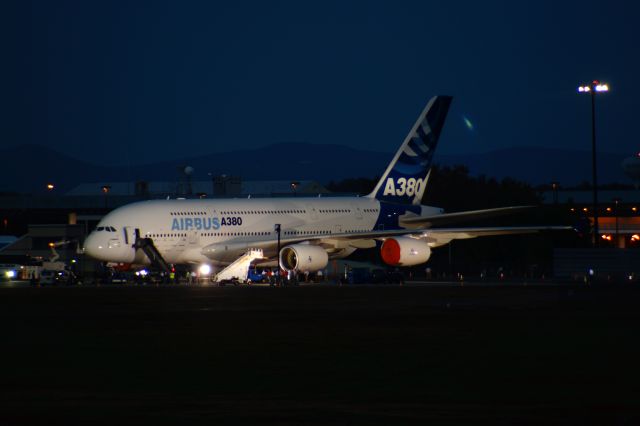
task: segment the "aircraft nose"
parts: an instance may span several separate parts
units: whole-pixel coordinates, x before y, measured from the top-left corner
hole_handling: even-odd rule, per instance
[[[105,251],[107,247],[107,241],[103,241],[104,239],[101,235],[97,235],[97,232],[92,232],[86,239],[84,243],[84,253],[96,259],[100,260],[104,260]]]
[[[93,231],[86,239],[84,245],[84,253],[97,260],[109,262],[115,262],[132,263],[135,257],[135,249],[131,246],[122,242],[116,235],[111,232],[99,231]]]

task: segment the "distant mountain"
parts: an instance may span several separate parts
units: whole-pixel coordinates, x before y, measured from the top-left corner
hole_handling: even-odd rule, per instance
[[[279,143],[260,148],[214,153],[209,155],[165,162],[140,167],[138,171],[155,179],[163,175],[168,170],[174,176],[179,165],[189,165],[195,168],[197,177],[202,180],[210,173],[217,175],[223,174],[240,176],[246,180],[310,179],[323,183],[347,177],[370,176],[380,175],[393,154],[359,150],[344,146],[329,144]]]
[[[591,151],[566,150],[541,147],[523,147],[498,150],[482,154],[462,155],[444,155],[436,158],[439,163],[445,165],[465,164],[473,175],[484,175],[501,179],[507,177],[511,177],[535,185],[549,183],[555,181],[566,187],[579,184],[585,181],[592,182],[592,156]],[[631,183],[630,179],[624,175],[621,164],[624,159],[633,154],[598,152],[598,179],[599,185],[609,183]]]
[[[240,176],[246,180],[310,179],[325,183],[351,177],[379,177],[394,154],[360,150],[344,146],[328,144],[281,143],[258,148],[216,153],[204,156],[126,167],[108,167],[75,159],[43,146],[27,145],[0,150],[0,158],[4,159],[0,174],[0,192],[17,192],[36,193],[43,192],[47,182],[53,182],[59,191],[66,191],[81,183],[96,182],[147,180],[151,181],[158,180],[167,181],[179,179],[178,167],[189,165],[195,169],[194,180],[208,179],[208,173]],[[481,154],[455,155],[436,155],[435,162],[441,165],[466,165],[472,175],[484,175],[500,179],[510,177],[536,185],[556,181],[565,187],[591,180],[591,153],[587,151],[575,151],[535,147],[504,149]],[[599,183],[630,182],[622,173],[621,162],[630,154],[599,153]]]
[[[75,159],[42,145],[23,145],[1,150],[0,155],[2,162],[0,170],[0,192],[45,193],[47,183],[53,183],[56,187],[56,191],[65,191],[74,186],[79,182],[100,179],[104,176],[116,177],[118,173],[116,169],[88,163]]]
[[[364,151],[337,145],[320,145],[297,143],[281,143],[255,149],[225,152],[190,158],[178,159],[143,165],[108,167],[81,161],[43,146],[27,145],[0,150],[0,158],[6,159],[0,171],[0,192],[14,192],[37,193],[45,192],[47,182],[55,183],[57,191],[65,192],[81,183],[118,181],[153,180],[169,181],[180,179],[178,170],[188,165],[196,169],[193,178],[198,181],[208,179],[208,173],[215,175],[223,174],[240,176],[246,180],[310,179],[324,183],[349,177],[380,175],[393,154]]]

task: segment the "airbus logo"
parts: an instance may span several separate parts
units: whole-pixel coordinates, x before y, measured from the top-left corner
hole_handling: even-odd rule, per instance
[[[386,181],[383,196],[391,195],[392,196],[413,196],[417,194],[421,194],[424,188],[426,179],[419,179],[411,178],[407,179],[403,177],[395,180],[389,177]]]
[[[187,230],[215,230],[219,229],[221,225],[219,219],[216,217],[212,218],[202,217],[188,217],[186,218],[174,218],[172,221],[171,230],[174,231],[178,230],[182,231]]]
[[[186,230],[217,230],[224,226],[241,226],[243,222],[241,217],[224,217],[220,218],[216,217],[210,218],[202,216],[204,217],[197,217],[175,218],[172,220],[171,231],[179,230],[183,231]]]

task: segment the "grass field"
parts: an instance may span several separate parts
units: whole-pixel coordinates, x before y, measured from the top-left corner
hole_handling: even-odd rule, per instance
[[[484,286],[458,287],[342,287],[314,286],[293,288],[103,287],[76,288],[0,288],[0,318],[2,326],[2,369],[0,392],[0,425],[57,424],[381,424],[640,424],[640,289],[630,287],[600,288],[556,286],[532,287]]]

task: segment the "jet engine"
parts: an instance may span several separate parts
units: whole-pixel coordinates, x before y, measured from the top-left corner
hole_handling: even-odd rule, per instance
[[[285,247],[281,249],[279,257],[280,266],[287,271],[295,270],[301,272],[314,272],[326,267],[328,263],[328,254],[322,247],[313,245],[299,244],[293,244]]]
[[[394,266],[412,266],[424,263],[428,260],[431,254],[431,250],[427,242],[407,237],[396,237],[392,238],[387,238],[383,243],[381,247],[381,257],[386,264]]]

